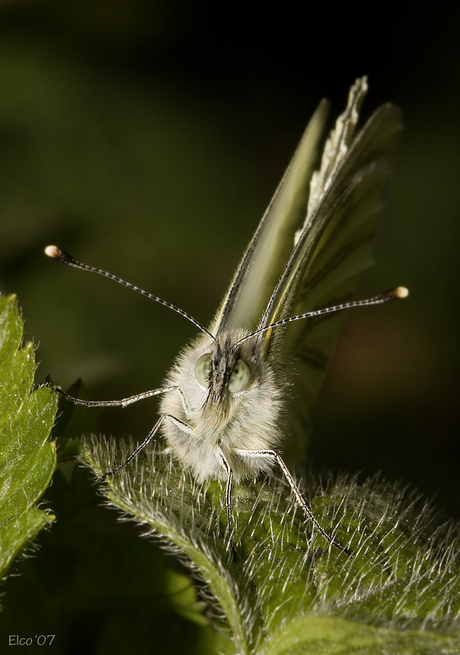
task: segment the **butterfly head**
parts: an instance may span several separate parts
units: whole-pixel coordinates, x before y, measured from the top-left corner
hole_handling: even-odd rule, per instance
[[[258,384],[260,375],[260,355],[259,351],[261,347],[259,339],[250,339],[241,343],[237,343],[241,338],[241,331],[229,331],[216,336],[215,340],[208,351],[202,354],[197,358],[194,371],[197,382],[206,392],[202,410],[218,411],[224,415],[231,413],[231,408],[240,403],[245,394],[253,387]]]

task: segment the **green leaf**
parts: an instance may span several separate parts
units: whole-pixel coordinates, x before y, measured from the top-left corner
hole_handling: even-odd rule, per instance
[[[91,484],[90,473],[74,462],[71,471],[69,463],[58,467],[43,499],[53,508],[57,518],[52,530],[44,530],[37,539],[39,549],[34,557],[24,558],[15,568],[20,575],[10,576],[5,585],[5,606],[0,623],[0,643],[6,643],[10,634],[29,635],[54,634],[52,653],[94,653],[105,655],[134,653],[139,654],[172,655],[183,653],[185,643],[189,654],[211,653],[210,649],[202,646],[202,642],[212,638],[212,632],[205,619],[203,603],[197,600],[197,590],[188,577],[169,569],[173,562],[156,545],[139,537],[140,530],[130,522],[120,523],[116,514],[103,506],[95,485]]]
[[[114,515],[100,506],[100,501],[88,479],[88,472],[77,466],[75,456],[83,445],[70,437],[88,423],[86,412],[64,411],[54,428],[63,462],[56,471],[56,444],[48,441],[54,423],[58,397],[48,386],[32,391],[35,366],[32,344],[22,347],[22,324],[14,298],[0,298],[0,569],[3,577],[17,555],[38,536],[39,553],[35,558],[23,558],[15,569],[22,575],[10,576],[4,585],[5,603],[0,630],[0,642],[7,643],[8,635],[52,635],[55,652],[88,652],[97,646],[98,653],[131,652],[179,653],[180,643],[185,639],[194,652],[211,652],[213,637],[204,612],[205,604],[197,598],[196,589],[186,575],[167,569],[164,555],[145,541],[139,539],[133,526],[119,526]],[[58,519],[51,530],[42,530],[56,517],[35,506],[45,490],[42,502],[52,508]]]
[[[0,578],[4,576],[12,561],[25,546],[54,518],[50,513],[34,507],[49,484],[56,465],[55,445],[48,440],[54,421],[57,405],[56,397],[49,388],[44,387],[32,391],[35,368],[33,344],[29,343],[21,348],[23,325],[18,310],[15,296],[0,297]]]
[[[354,478],[342,478],[315,489],[310,495],[310,505],[323,527],[355,554],[351,558],[329,544],[304,521],[285,484],[274,480],[237,486],[234,491],[235,543],[236,558],[228,544],[223,486],[219,483],[199,484],[187,473],[176,467],[169,457],[151,450],[135,459],[109,479],[103,490],[108,500],[147,528],[147,532],[157,535],[187,562],[193,574],[205,585],[207,597],[214,606],[220,641],[227,639],[226,648],[238,654],[321,653],[405,653],[412,655],[460,652],[460,555],[458,526],[447,524],[436,527],[435,516],[428,503],[394,485],[374,479],[360,485]],[[111,469],[116,461],[122,461],[128,452],[116,453],[114,441],[93,438],[87,441],[87,460],[98,476]]]

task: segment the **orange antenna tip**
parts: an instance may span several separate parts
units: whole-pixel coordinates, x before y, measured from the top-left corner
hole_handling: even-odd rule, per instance
[[[46,247],[44,251],[45,253],[48,257],[58,259],[60,256],[61,252],[59,248],[54,245],[50,245]]]
[[[395,297],[399,299],[403,299],[405,298],[409,295],[409,291],[406,287],[400,286],[394,290],[395,294]]]

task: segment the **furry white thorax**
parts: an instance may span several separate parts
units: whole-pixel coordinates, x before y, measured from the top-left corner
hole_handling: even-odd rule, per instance
[[[166,385],[178,388],[165,394],[161,403],[161,413],[187,424],[183,426],[167,417],[163,424],[163,433],[172,452],[184,467],[189,468],[200,481],[208,479],[227,479],[227,474],[223,468],[219,448],[228,462],[236,480],[253,476],[272,467],[274,461],[263,458],[245,457],[235,452],[236,448],[249,451],[273,449],[278,445],[281,435],[278,423],[283,403],[275,372],[264,355],[262,338],[249,339],[235,347],[236,342],[249,333],[240,329],[219,333],[214,343],[205,333],[181,353],[166,378]],[[233,394],[227,387],[234,365],[241,358],[249,367],[251,375],[248,386],[242,391]],[[210,373],[207,389],[199,383],[195,374],[197,360],[206,353],[211,353]]]

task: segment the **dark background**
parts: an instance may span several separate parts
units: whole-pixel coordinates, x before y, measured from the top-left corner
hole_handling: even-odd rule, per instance
[[[103,280],[59,266],[42,255],[47,243],[56,243],[84,261],[109,270],[184,308],[205,325],[211,318],[314,108],[324,95],[332,99],[334,116],[343,109],[349,87],[358,75],[369,74],[370,86],[365,113],[388,99],[403,107],[406,129],[390,186],[376,254],[377,266],[364,277],[360,294],[372,294],[401,283],[411,288],[408,301],[350,313],[319,402],[308,458],[313,470],[341,470],[366,476],[380,470],[387,479],[401,479],[436,499],[447,515],[460,516],[458,485],[458,298],[460,191],[459,87],[459,26],[449,5],[370,3],[230,3],[132,0],[38,1],[1,3],[0,12],[0,289],[6,293],[17,293],[26,322],[26,337],[38,343],[39,381],[49,374],[64,387],[82,377],[92,398],[118,398],[158,386],[177,352],[195,333],[193,326],[171,312]],[[95,429],[108,434],[144,436],[155,419],[155,405],[146,403],[128,409],[107,411]]]

